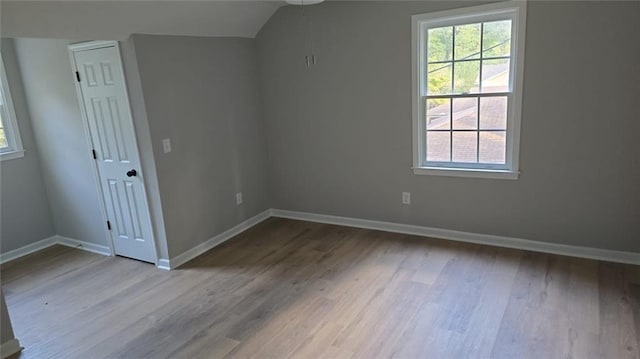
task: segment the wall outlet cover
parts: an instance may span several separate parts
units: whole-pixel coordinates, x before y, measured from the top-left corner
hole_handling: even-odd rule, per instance
[[[411,203],[411,196],[410,192],[402,192],[402,203],[407,205]]]

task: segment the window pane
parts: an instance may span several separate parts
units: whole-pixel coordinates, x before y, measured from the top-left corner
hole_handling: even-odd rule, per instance
[[[504,164],[506,156],[506,132],[502,131],[493,132],[481,131],[480,134],[480,140],[479,147],[480,151],[479,156],[479,162],[483,163],[500,164]]]
[[[426,118],[427,124],[426,128],[429,130],[440,129],[450,129],[450,109],[451,111],[450,103],[451,99],[428,99],[426,105],[427,111]]]
[[[474,59],[480,57],[480,30],[481,26],[478,22],[477,24],[470,24],[455,27],[455,60],[466,59]]]
[[[451,94],[452,78],[452,63],[445,63],[443,64],[432,64],[428,65],[428,94],[432,95],[443,94]]]
[[[452,46],[453,40],[452,35],[453,27],[442,27],[440,28],[428,29],[428,46],[427,50],[428,58],[428,62],[443,61],[450,61],[452,56]]]
[[[497,21],[484,23],[483,34],[483,57],[491,57],[508,56],[510,55],[511,35],[511,20],[506,20],[502,21]]]
[[[478,105],[478,98],[458,98],[453,100],[453,129],[477,129],[477,125],[478,119],[477,115]]]
[[[4,113],[4,109],[1,105],[0,107],[0,148],[6,148],[8,145],[5,133],[3,124],[2,113]]]
[[[482,66],[482,93],[505,92],[509,90],[509,73],[510,63],[509,59],[499,59],[497,60],[484,60]]]
[[[453,153],[452,158],[453,162],[469,162],[473,163],[477,162],[477,132],[457,132],[453,131]]]
[[[506,96],[502,96],[498,97],[486,97],[480,99],[480,129],[493,129],[506,130],[507,122],[507,106],[508,100]]]
[[[450,161],[450,132],[435,132],[427,131],[427,161],[436,162],[446,162]]]
[[[454,87],[455,85],[454,93],[459,94],[478,92],[479,69],[480,65],[480,61],[466,61],[464,62],[458,62],[454,63],[454,72],[455,80]]]

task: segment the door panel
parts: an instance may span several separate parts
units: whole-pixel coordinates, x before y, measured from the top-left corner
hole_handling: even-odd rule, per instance
[[[147,202],[144,193],[143,181],[132,119],[127,99],[124,78],[118,52],[115,45],[96,49],[73,51],[76,68],[80,73],[80,89],[92,143],[97,155],[97,166],[107,215],[111,225],[111,236],[116,254],[155,263],[156,257]],[[130,170],[135,170],[137,174],[130,176],[126,175]]]

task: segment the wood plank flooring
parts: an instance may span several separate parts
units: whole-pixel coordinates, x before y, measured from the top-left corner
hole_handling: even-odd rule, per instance
[[[1,266],[1,281],[17,336],[25,348],[19,358],[458,358],[639,358],[640,331],[640,286],[631,281],[638,269],[623,265],[367,230],[272,218],[177,269],[171,273],[134,260],[100,256],[58,245]]]

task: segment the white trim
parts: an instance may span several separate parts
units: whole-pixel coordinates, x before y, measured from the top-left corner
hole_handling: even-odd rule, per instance
[[[524,67],[524,48],[526,24],[526,14],[527,2],[521,0],[499,2],[481,6],[467,7],[444,11],[412,15],[412,53],[412,132],[413,162],[414,174],[421,175],[431,175],[488,178],[501,179],[518,179],[519,157]],[[509,112],[507,118],[506,145],[506,156],[504,165],[490,165],[479,163],[464,164],[452,162],[450,166],[443,164],[442,168],[438,167],[441,163],[430,162],[426,161],[426,129],[424,123],[426,86],[427,76],[425,72],[426,67],[426,35],[425,31],[426,27],[437,27],[468,23],[493,21],[503,19],[512,19],[510,67]],[[488,166],[492,167],[493,172],[486,171]],[[457,171],[456,168],[462,168],[466,171]],[[445,172],[452,168],[455,172]],[[487,94],[478,93],[480,97]]]
[[[5,253],[0,254],[0,264],[5,263],[49,247],[53,245],[57,244],[107,256],[112,256],[108,246],[92,243],[57,235],[54,236],[38,241]]]
[[[18,151],[4,152],[0,153],[0,161],[2,161],[20,158],[24,157],[26,151],[24,150],[20,150]]]
[[[268,209],[195,247],[171,259],[162,258],[158,260],[157,268],[165,270],[172,270],[252,227],[271,217],[276,217],[361,228],[428,237],[438,239],[449,240],[539,252],[605,261],[640,265],[640,253],[568,245],[501,236],[459,231],[446,229],[355,218],[276,209]],[[56,244],[63,245],[103,255],[110,256],[109,247],[56,235],[6,253],[0,254],[0,264],[13,260]]]
[[[162,267],[158,264],[158,268],[165,269],[174,269],[187,262],[204,253],[226,241],[271,217],[271,209],[264,211],[253,217],[246,220],[198,245],[169,260],[163,259],[162,262]]]
[[[3,97],[2,101],[7,110],[8,118],[3,119],[3,123],[6,141],[8,146],[0,151],[0,161],[19,158],[24,156],[24,150],[22,142],[13,101],[9,84],[4,65],[4,61],[0,52],[0,72],[2,91],[1,96]]]
[[[220,244],[252,227],[271,217],[271,209],[268,209],[255,216],[248,219],[225,231],[171,259],[162,258],[158,259],[157,268],[165,270],[172,270],[215,247]],[[8,252],[0,255],[0,264],[4,263],[57,244],[83,250],[90,252],[107,256],[112,256],[110,247],[56,235],[45,239]]]
[[[51,246],[55,244],[57,240],[57,236],[52,236],[16,249],[0,254],[0,264],[5,263],[10,261],[27,255],[33,253]]]
[[[474,169],[466,168],[456,168],[434,167],[419,167],[413,169],[414,174],[425,175],[447,176],[454,177],[480,178],[495,179],[505,179],[516,180],[519,176],[519,172],[515,171],[503,170]]]
[[[110,256],[111,254],[110,248],[107,246],[97,244],[61,236],[57,236],[56,244],[58,244],[82,250],[97,254],[106,256]]]
[[[512,96],[508,98],[512,103],[509,109],[510,113],[507,118],[507,129],[511,128],[511,131],[507,131],[506,146],[507,146],[506,155],[510,170],[515,171],[519,171],[519,159],[522,113],[522,108],[524,69],[526,32],[527,4],[526,0],[512,1],[515,7],[515,24],[512,25],[512,37],[517,39],[511,43],[511,56],[510,60],[513,64],[511,68],[510,78],[513,79]]]
[[[170,260],[169,259],[161,258],[158,260],[158,264],[155,266],[159,269],[166,270],[171,270],[170,264]]]
[[[460,25],[479,21],[483,21],[487,22],[505,19],[513,10],[513,8],[526,7],[526,0],[513,0],[511,1],[501,1],[485,5],[471,6],[464,7],[448,10],[412,15],[412,19],[421,22],[428,22],[434,27],[456,25]]]
[[[151,239],[156,266],[160,265],[159,260],[159,255],[149,202],[147,195],[146,183],[142,171],[142,163],[137,136],[135,132],[135,125],[128,92],[128,85],[125,76],[125,71],[118,41],[107,40],[105,41],[91,41],[72,44],[68,45],[68,50],[73,71],[79,71],[75,58],[74,53],[77,52],[109,47],[114,47],[119,61],[124,91],[125,108],[129,111],[129,116],[132,122],[132,127],[134,131],[133,137],[135,152],[140,168],[139,173],[142,196],[143,196],[147,210],[146,220],[150,227]],[[73,81],[80,107],[86,139],[88,144],[88,154],[94,147],[92,141],[88,118],[86,112],[80,83],[74,79]],[[97,162],[91,158],[92,168],[100,204],[102,214],[106,221],[109,218],[105,201]],[[105,225],[104,231],[109,247],[110,255],[115,255],[115,249],[111,233]]]
[[[90,130],[80,83],[75,78],[71,80],[74,84],[81,114],[84,131],[88,149],[87,156],[94,149],[91,138]],[[72,71],[79,71],[77,64],[75,60],[74,52],[77,51],[87,50],[100,47],[101,43],[103,45],[110,42],[92,41],[67,45],[72,69]],[[97,162],[90,156],[91,167],[98,196],[102,218],[108,221],[108,218],[104,196],[101,185]],[[107,244],[108,243],[110,251],[110,255],[115,255],[115,251],[111,234],[106,225],[103,230]]]
[[[92,50],[109,47],[116,46],[118,42],[114,40],[98,40],[94,41],[90,41],[75,43],[68,45],[69,52],[75,52]]]
[[[426,136],[416,135],[421,133],[423,128],[421,119],[423,111],[423,104],[421,104],[421,96],[423,92],[421,79],[425,76],[424,61],[421,56],[424,52],[424,45],[421,40],[420,31],[419,18],[413,15],[412,20],[411,45],[412,73],[412,141],[413,168],[421,167],[423,161],[422,148],[426,148],[425,144]]]
[[[300,212],[272,209],[271,214],[275,217],[285,218],[345,226],[369,229],[449,240],[531,251],[614,262],[640,265],[640,253],[610,250],[536,241],[510,237],[475,233],[428,227],[362,219]]]
[[[0,344],[0,358],[4,359],[14,354],[19,352],[23,349],[20,345],[19,340],[15,338],[13,338],[4,343]]]

